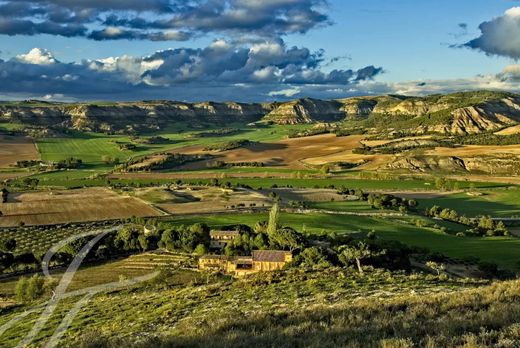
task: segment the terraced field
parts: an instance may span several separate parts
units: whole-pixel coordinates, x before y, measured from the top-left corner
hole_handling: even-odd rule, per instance
[[[128,279],[145,275],[163,269],[170,269],[178,272],[177,276],[186,279],[192,279],[197,276],[194,272],[178,270],[180,265],[190,260],[190,256],[184,254],[159,251],[133,255],[119,260],[113,261],[98,265],[87,265],[81,268],[76,273],[67,291],[73,291],[109,283],[116,282],[123,279]],[[0,282],[0,298],[13,296],[16,280],[8,279]],[[63,274],[63,270],[51,272],[54,278],[59,280]]]

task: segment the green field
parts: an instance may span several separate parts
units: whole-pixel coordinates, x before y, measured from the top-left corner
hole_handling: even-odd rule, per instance
[[[432,180],[405,179],[385,180],[374,180],[353,178],[352,175],[341,177],[305,178],[300,179],[289,177],[277,177],[255,178],[248,177],[238,178],[225,177],[225,173],[235,173],[240,169],[236,169],[212,171],[220,174],[218,180],[222,182],[229,182],[234,185],[238,184],[247,185],[255,189],[267,189],[276,185],[280,187],[309,188],[323,188],[333,186],[337,188],[343,186],[350,189],[361,189],[367,191],[379,190],[386,191],[417,191],[432,190]],[[107,186],[107,180],[99,179],[95,175],[106,173],[110,168],[105,165],[99,165],[92,169],[86,170],[68,170],[37,174],[33,177],[40,179],[40,186],[69,188],[70,187],[95,186]],[[111,183],[151,185],[158,185],[172,183],[177,179],[151,179],[110,179]],[[472,186],[479,188],[486,188],[503,187],[504,184],[485,182],[474,182],[460,181],[459,186],[464,189]],[[183,183],[196,185],[203,184],[211,184],[214,179],[182,179]],[[269,173],[271,168],[259,168],[260,173]],[[287,176],[292,176],[296,171],[287,170]],[[251,171],[243,171],[245,176]]]
[[[516,187],[512,187],[508,189],[482,190],[482,196],[471,196],[466,193],[459,193],[431,199],[418,199],[419,202],[422,207],[430,207],[435,205],[456,210],[459,214],[463,214],[469,217],[473,217],[481,215],[490,215],[494,217],[502,217],[506,218],[515,217],[520,217],[520,189]]]
[[[411,221],[417,218],[413,216],[405,218],[388,218],[319,214],[282,214],[281,219],[282,224],[290,226],[299,230],[320,234],[334,232],[338,234],[375,231],[380,238],[399,241],[409,245],[428,249],[433,252],[438,252],[450,257],[463,259],[468,258],[477,258],[483,261],[495,263],[507,269],[520,271],[520,238],[508,237],[477,238],[467,237],[458,237],[444,233],[436,229],[416,227]],[[180,224],[192,224],[198,222],[204,222],[214,227],[220,227],[232,224],[247,224],[252,226],[258,221],[267,220],[267,214],[235,215],[203,216],[173,219],[173,221]],[[444,224],[439,221],[435,221],[439,226]]]
[[[123,161],[131,157],[144,155],[152,153],[170,150],[185,146],[199,145],[203,146],[226,141],[244,139],[255,141],[270,142],[282,139],[295,129],[304,129],[310,127],[306,125],[283,126],[247,127],[243,125],[229,125],[237,127],[238,131],[234,134],[215,137],[198,137],[197,134],[202,132],[186,131],[181,125],[153,133],[153,135],[165,137],[171,140],[171,144],[139,144],[135,150],[129,151],[123,151],[119,149],[117,142],[130,143],[131,139],[127,136],[111,135],[73,131],[68,138],[46,138],[37,140],[37,145],[43,160],[54,161],[62,160],[68,157],[80,158],[85,164],[98,165],[102,164],[101,157],[105,155],[117,158]]]

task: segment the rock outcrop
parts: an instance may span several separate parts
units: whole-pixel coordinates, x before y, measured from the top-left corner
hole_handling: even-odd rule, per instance
[[[375,132],[384,133],[406,132],[412,134],[434,133],[451,134],[470,134],[497,130],[520,123],[520,96],[515,94],[494,92],[468,92],[445,95],[435,95],[422,98],[398,96],[359,97],[326,101],[307,98],[281,103],[248,104],[231,102],[227,103],[188,103],[168,101],[158,101],[115,103],[81,103],[71,104],[38,102],[0,103],[0,121],[10,121],[35,126],[58,127],[96,131],[113,132],[143,129],[159,129],[175,122],[201,122],[222,124],[235,122],[248,123],[262,120],[282,124],[328,123],[352,119],[382,118]],[[368,123],[366,127],[374,127]]]

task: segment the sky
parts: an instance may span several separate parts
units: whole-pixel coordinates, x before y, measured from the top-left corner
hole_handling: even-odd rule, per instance
[[[62,101],[166,99],[188,101],[239,101],[243,102],[281,100],[309,97],[327,99],[364,95],[389,94],[420,95],[482,89],[520,92],[520,1],[514,0],[157,0],[0,0],[0,100],[39,99]]]

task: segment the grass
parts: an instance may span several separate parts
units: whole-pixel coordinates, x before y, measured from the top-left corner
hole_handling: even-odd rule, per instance
[[[466,215],[469,217],[474,217],[480,215],[490,215],[493,217],[520,217],[520,189],[515,187],[507,189],[483,190],[483,196],[471,196],[466,193],[453,194],[435,198],[425,199],[418,199],[422,207],[430,207],[435,205],[456,210],[460,214]]]
[[[217,141],[222,142],[242,139],[246,136],[249,141],[259,141],[268,142],[283,139],[294,129],[303,129],[310,126],[305,125],[285,126],[279,126],[275,125],[259,128],[247,127],[243,125],[236,125],[240,127],[238,133],[217,137],[197,137],[198,132],[186,132],[183,128],[175,127],[157,132],[152,135],[165,137],[172,140],[172,144],[139,144],[135,151],[126,151],[120,150],[117,142],[132,142],[128,136],[113,135],[85,132],[71,131],[70,137],[60,138],[46,138],[37,140],[37,144],[43,160],[58,161],[70,157],[82,159],[84,163],[97,166],[102,164],[101,157],[105,155],[124,161],[130,157],[139,156],[161,151],[174,150],[180,147],[197,145],[204,146],[213,144]]]
[[[463,333],[478,333],[487,326],[491,318],[498,324],[492,328],[505,330],[518,305],[514,301],[519,285],[513,282],[490,287],[479,287],[480,283],[440,280],[435,277],[420,275],[411,276],[379,270],[368,271],[363,277],[351,270],[335,268],[317,271],[294,269],[286,272],[263,275],[240,281],[231,281],[227,278],[209,277],[202,282],[179,280],[173,287],[157,282],[97,295],[78,314],[65,334],[64,346],[81,346],[77,341],[91,342],[89,346],[106,346],[99,343],[108,338],[118,338],[124,341],[111,346],[131,346],[142,341],[142,346],[185,347],[239,347],[352,346],[381,346],[382,341],[391,337],[413,338],[419,347],[427,334],[437,338],[463,339]],[[55,313],[35,340],[35,345],[43,345],[64,316],[78,299],[61,301]],[[38,316],[30,315],[24,320],[19,322],[1,338],[6,345],[15,345],[28,331]],[[489,315],[477,316],[467,312],[480,307],[481,302],[507,305],[499,318],[492,316],[493,310],[488,306],[481,307],[490,311]],[[0,325],[27,308],[23,305],[0,317]],[[150,337],[157,337],[156,341],[148,341]],[[160,346],[159,341],[168,342]],[[470,303],[476,307],[466,307]],[[439,341],[439,346],[446,346]]]

